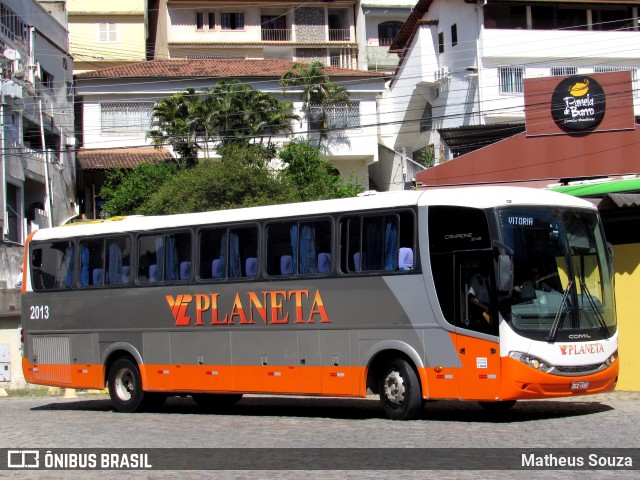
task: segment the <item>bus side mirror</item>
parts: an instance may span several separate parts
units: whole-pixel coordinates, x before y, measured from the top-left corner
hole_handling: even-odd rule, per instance
[[[511,256],[507,254],[499,254],[497,260],[497,285],[499,293],[510,293],[513,288],[513,265]]]

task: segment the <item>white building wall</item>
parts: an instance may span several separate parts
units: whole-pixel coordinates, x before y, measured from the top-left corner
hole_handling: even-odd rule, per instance
[[[382,125],[380,129],[381,143],[397,152],[404,150],[411,152],[429,143],[435,146],[436,163],[453,158],[437,133],[437,129],[511,122],[524,123],[524,97],[522,93],[500,93],[498,67],[524,65],[526,79],[551,76],[551,66],[577,66],[579,74],[593,74],[595,66],[633,68],[635,81],[633,86],[635,115],[640,115],[640,89],[637,70],[640,66],[640,31],[559,30],[484,29],[482,3],[471,4],[461,0],[434,0],[422,20],[438,24],[420,25],[410,45],[395,78],[381,103],[381,115],[394,121],[392,126]],[[432,104],[433,127],[431,132],[419,134],[418,127],[411,127],[421,115],[426,101]],[[443,68],[450,74],[444,81],[436,82],[436,71]],[[454,23],[457,27],[458,44],[453,46],[451,42],[451,27]],[[438,32],[444,33],[444,53],[438,53]]]

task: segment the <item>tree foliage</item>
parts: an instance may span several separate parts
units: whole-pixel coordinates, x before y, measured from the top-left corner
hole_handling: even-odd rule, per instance
[[[296,186],[298,201],[305,201],[336,198],[353,197],[365,189],[352,178],[345,184],[340,174],[330,162],[321,157],[319,147],[314,146],[307,142],[299,140],[294,140],[279,152],[279,156],[285,165],[283,174],[292,184]]]
[[[273,145],[232,143],[222,146],[219,151],[223,158],[223,162],[202,161],[192,168],[182,170],[172,163],[146,164],[140,165],[129,171],[118,170],[109,172],[107,181],[100,194],[107,201],[103,209],[110,215],[143,214],[169,214],[194,212],[286,203],[353,196],[364,189],[353,180],[345,184],[342,178],[329,162],[320,156],[318,148],[302,141],[294,141],[279,152],[284,169],[272,169],[270,160],[274,157]]]
[[[159,101],[153,108],[151,129],[147,135],[151,140],[152,144],[159,147],[169,145],[182,163],[186,166],[192,166],[197,163],[198,151],[200,150],[199,139],[204,134],[204,126],[202,120],[203,108],[196,95],[195,90],[190,88]]]
[[[262,146],[258,145],[230,145],[223,149],[223,162],[203,161],[193,168],[182,170],[150,196],[140,210],[144,214],[168,214],[217,210],[291,202],[295,195],[295,189],[279,172],[275,172],[266,167],[266,162],[256,160],[256,156],[263,159],[267,154]]]
[[[100,191],[100,196],[105,202],[102,208],[109,216],[137,214],[141,214],[141,207],[150,195],[174,175],[177,169],[175,164],[163,162],[141,164],[129,170],[111,170],[107,172],[107,179]]]
[[[155,146],[170,145],[180,160],[181,165],[191,167],[196,165],[199,151],[208,152],[210,147],[219,147],[231,143],[249,144],[258,140],[262,143],[273,135],[291,132],[291,120],[298,119],[292,112],[292,102],[280,102],[271,94],[256,90],[251,86],[235,80],[231,82],[220,81],[212,88],[206,88],[197,94],[194,89],[190,88],[162,100],[155,105],[153,111],[152,129],[147,134]]]

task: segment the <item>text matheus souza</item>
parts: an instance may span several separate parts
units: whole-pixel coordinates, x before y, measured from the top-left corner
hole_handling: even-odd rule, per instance
[[[331,323],[319,290],[312,291],[302,289],[298,290],[279,290],[259,292],[236,292],[231,308],[227,311],[220,311],[219,307],[220,293],[185,294],[173,296],[167,295],[166,300],[172,312],[176,326],[189,326],[193,320],[195,325],[230,325],[255,324],[257,320],[265,324],[276,324]],[[294,306],[294,314],[285,313],[289,305]]]

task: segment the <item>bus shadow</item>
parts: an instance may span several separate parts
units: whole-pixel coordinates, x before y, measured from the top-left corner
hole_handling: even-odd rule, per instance
[[[225,407],[200,408],[190,397],[170,397],[161,408],[145,414],[246,416],[263,417],[299,417],[362,420],[386,418],[377,398],[355,399],[304,397],[253,396],[249,395],[242,398],[237,404]],[[549,419],[586,416],[611,411],[613,407],[600,401],[562,400],[519,401],[512,409],[500,412],[491,412],[484,409],[476,402],[467,402],[448,400],[428,401],[417,420],[436,421],[490,423],[516,423]],[[33,410],[95,411],[97,412],[114,411],[109,399],[97,399],[67,400],[34,407]]]

